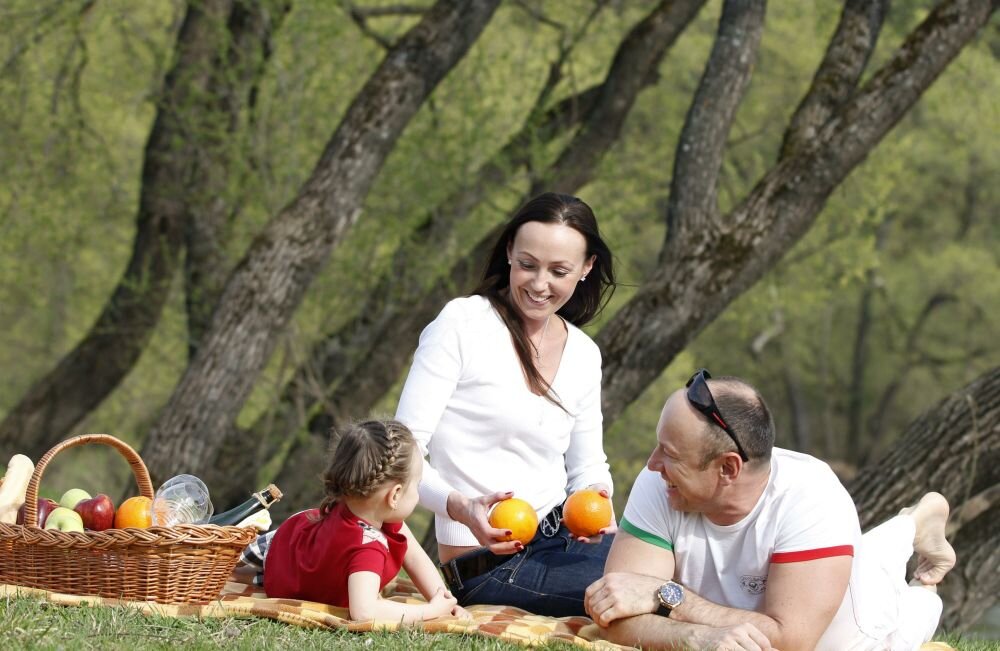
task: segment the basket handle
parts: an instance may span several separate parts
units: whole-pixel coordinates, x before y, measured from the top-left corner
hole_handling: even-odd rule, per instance
[[[155,496],[148,470],[138,454],[131,446],[112,436],[105,434],[85,434],[64,440],[54,446],[39,459],[26,489],[25,500],[24,526],[37,527],[37,496],[38,488],[44,469],[55,455],[68,448],[94,443],[107,445],[115,449],[124,456],[130,465],[137,485],[141,494],[151,499]]]

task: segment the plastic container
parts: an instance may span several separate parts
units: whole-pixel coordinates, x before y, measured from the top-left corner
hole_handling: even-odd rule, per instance
[[[187,473],[170,478],[155,493],[152,507],[153,513],[152,522],[154,526],[174,526],[180,524],[204,524],[214,514],[214,507],[211,501],[207,487],[199,478]]]

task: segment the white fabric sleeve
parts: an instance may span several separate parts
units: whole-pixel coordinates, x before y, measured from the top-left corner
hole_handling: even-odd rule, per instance
[[[588,362],[594,369],[580,401],[576,406],[577,411],[567,450],[565,454],[565,466],[567,473],[567,490],[572,492],[597,483],[606,484],[613,495],[613,482],[603,445],[603,418],[601,408],[601,358],[595,344],[594,350],[598,353]]]
[[[455,311],[450,304],[422,331],[412,365],[403,388],[398,405],[395,418],[407,426],[413,433],[423,456],[427,459],[430,442],[448,403],[455,389],[462,370],[462,356]],[[421,505],[447,518],[447,497],[455,489],[446,482],[428,461],[424,466],[423,476],[418,489]]]
[[[676,534],[670,506],[667,497],[665,484],[659,474],[644,468],[637,477],[631,489],[619,527],[631,535],[649,543],[672,551]]]
[[[842,555],[855,555],[860,532],[856,508],[848,493],[830,471],[815,473],[810,490],[798,492],[784,507],[786,511],[781,518],[771,561],[775,563],[803,561]]]

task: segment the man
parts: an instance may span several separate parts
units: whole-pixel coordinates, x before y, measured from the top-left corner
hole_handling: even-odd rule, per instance
[[[651,649],[814,649],[844,651],[852,649],[917,649],[935,631],[942,607],[934,587],[955,564],[954,552],[943,536],[949,508],[942,496],[929,492],[918,504],[862,536],[855,507],[847,491],[826,464],[810,456],[774,447],[774,423],[765,402],[754,388],[736,377],[715,380],[703,369],[665,402],[657,429],[657,445],[633,487],[602,577],[586,590],[585,608],[610,641]],[[904,582],[906,561],[915,550],[921,558],[912,587]]]

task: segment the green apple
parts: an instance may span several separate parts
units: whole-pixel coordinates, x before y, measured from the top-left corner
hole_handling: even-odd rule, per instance
[[[75,531],[84,532],[83,520],[80,514],[71,509],[64,507],[56,507],[49,515],[45,523],[45,529],[56,529],[62,531]]]
[[[59,506],[72,510],[81,500],[90,499],[91,495],[85,490],[77,488],[73,488],[66,491],[58,501]]]

